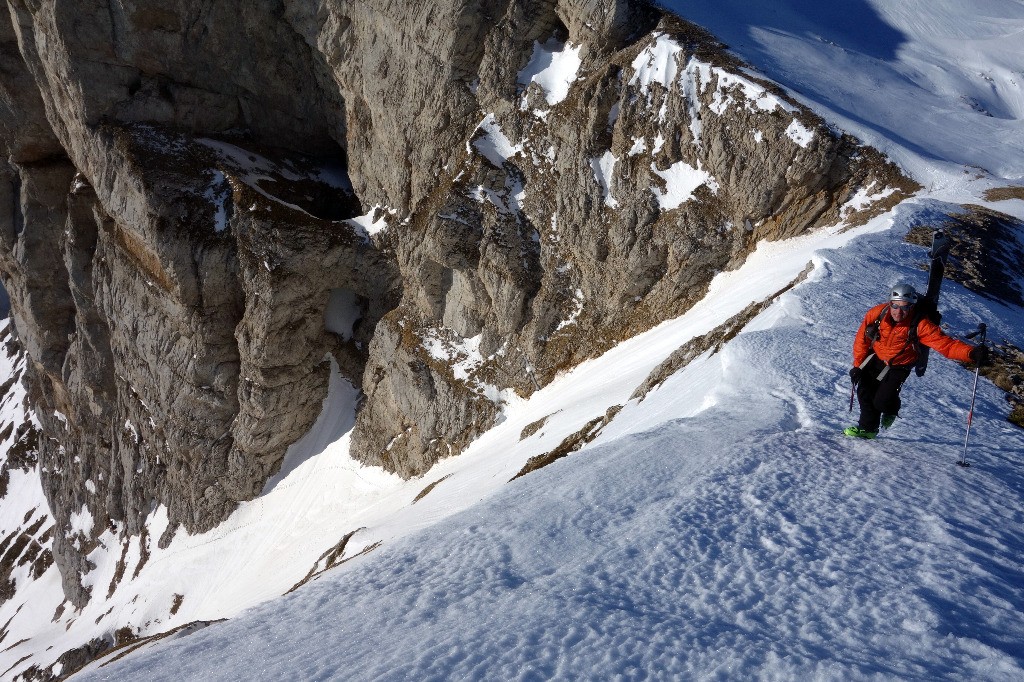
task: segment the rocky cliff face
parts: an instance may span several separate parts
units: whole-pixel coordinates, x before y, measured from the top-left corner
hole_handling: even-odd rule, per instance
[[[562,370],[683,311],[702,296],[713,274],[740,264],[758,240],[788,238],[814,226],[838,223],[877,200],[899,201],[910,186],[874,153],[835,133],[768,85],[744,74],[713,39],[693,27],[666,18],[650,31],[616,43],[587,40],[571,29],[583,20],[565,8],[517,30],[481,61],[480,73],[517,74],[515,90],[509,77],[476,89],[481,105],[476,127],[441,169],[438,187],[419,204],[395,244],[404,285],[402,303],[379,323],[363,385],[367,397],[353,439],[357,456],[407,475],[419,475],[439,459],[459,450],[490,425],[501,407],[503,389],[527,395]],[[555,72],[571,70],[572,84],[550,84]],[[521,41],[521,35],[539,35],[541,41]]]
[[[787,238],[818,226],[855,221],[902,200],[914,187],[873,151],[836,132],[731,58],[712,37],[645,4],[623,0],[372,2],[278,0],[60,3],[53,0],[7,0],[11,18],[0,21],[0,146],[0,274],[10,294],[14,324],[29,359],[24,378],[41,426],[37,452],[56,525],[52,548],[72,604],[83,605],[91,594],[80,582],[96,539],[107,528],[138,535],[154,507],[167,507],[170,525],[195,532],[217,525],[240,501],[254,498],[319,412],[331,362],[365,395],[352,437],[353,457],[412,477],[439,459],[457,453],[494,422],[511,391],[527,396],[563,370],[679,313],[701,297],[712,275],[740,264],[759,240]]]

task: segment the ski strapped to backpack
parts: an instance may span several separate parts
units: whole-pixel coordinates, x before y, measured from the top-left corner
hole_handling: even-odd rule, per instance
[[[939,296],[946,263],[948,259],[951,244],[947,235],[942,230],[936,230],[932,236],[932,243],[929,252],[929,273],[927,290],[923,298],[915,307],[915,317],[912,321],[911,328],[911,338],[918,352],[918,358],[915,364],[915,373],[919,376],[923,376],[927,368],[929,349],[918,342],[917,335],[917,323],[925,316],[937,325],[941,322],[941,315],[938,311]]]

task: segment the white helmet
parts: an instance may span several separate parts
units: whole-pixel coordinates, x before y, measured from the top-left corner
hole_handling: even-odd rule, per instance
[[[893,286],[891,291],[890,298],[890,302],[906,302],[914,305],[919,299],[919,295],[911,284],[900,282]]]

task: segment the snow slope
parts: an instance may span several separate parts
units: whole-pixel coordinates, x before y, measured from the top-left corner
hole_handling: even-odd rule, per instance
[[[1024,59],[1014,34],[1024,30],[1021,2],[848,1],[837,11],[807,0],[666,2],[726,40],[738,53],[836,124],[887,152],[926,186],[920,198],[853,231],[830,230],[761,248],[740,271],[719,275],[706,299],[686,314],[618,347],[507,409],[506,419],[461,455],[408,482],[353,462],[346,453],[354,389],[336,377],[320,421],[290,452],[282,473],[220,528],[201,536],[179,535],[145,562],[137,538],[125,554],[132,580],[79,613],[50,618],[61,607],[55,568],[33,584],[31,611],[0,604],[0,619],[9,629],[0,669],[10,671],[29,650],[42,658],[109,631],[108,621],[135,623],[143,636],[199,621],[232,618],[189,635],[148,644],[112,664],[101,659],[74,679],[517,679],[583,678],[1024,679],[1024,479],[1020,474],[1024,432],[1006,423],[1003,394],[983,380],[979,390],[967,471],[958,467],[972,373],[937,357],[925,377],[908,383],[903,419],[878,442],[852,442],[837,435],[847,424],[849,346],[860,317],[900,277],[922,284],[923,250],[901,241],[910,226],[932,223],[958,203],[984,203],[983,191],[1024,177],[1024,146],[1019,95]],[[629,399],[634,389],[676,348],[792,282],[810,261],[815,266],[808,280],[780,298],[719,353],[702,356],[639,403]],[[994,336],[1024,346],[1023,314],[946,284],[943,307],[950,333],[966,333],[985,320]],[[594,442],[580,452],[509,484],[523,464],[618,405],[625,405]],[[344,563],[279,599],[312,569],[328,566],[324,552],[348,536]],[[109,584],[119,552],[111,536],[90,578],[97,586]],[[1024,200],[988,205],[1024,219]],[[161,534],[161,509],[151,522],[153,537]]]
[[[715,0],[661,0],[660,4],[705,27],[731,47],[742,58],[790,90],[795,97],[838,126],[892,156],[932,191],[940,190],[966,165],[1001,178],[1024,179],[1024,5],[1020,0],[849,0],[827,3],[816,0]]]
[[[967,470],[955,465],[962,446],[970,371],[940,358],[905,390],[904,419],[877,442],[852,442],[839,435],[846,415],[848,343],[863,310],[879,298],[879,286],[902,276],[919,281],[923,249],[901,242],[907,227],[941,207],[927,202],[900,210],[891,228],[881,219],[839,250],[820,237],[768,257],[785,271],[793,251],[815,260],[812,277],[765,311],[720,353],[704,355],[641,402],[630,402],[590,448],[497,489],[483,500],[416,533],[395,533],[383,547],[343,565],[295,592],[188,637],[155,645],[108,668],[95,666],[77,679],[375,679],[607,679],[682,678],[863,679],[876,676],[916,679],[1020,679],[1024,674],[1024,585],[1022,512],[1024,432],[1002,420],[1007,410],[1000,391],[981,383]],[[421,500],[461,506],[488,476],[508,480],[500,459],[516,448],[520,426],[537,412],[595,414],[616,394],[620,376],[699,328],[702,309],[621,346],[613,362],[604,357],[564,378],[518,409],[464,456],[441,466],[452,476]],[[995,334],[1021,342],[1021,312],[983,306],[962,287],[946,284],[947,318],[952,331],[968,331],[985,318]],[[746,293],[771,290],[773,268],[760,263],[754,273],[716,287],[703,308],[729,309],[746,301]]]

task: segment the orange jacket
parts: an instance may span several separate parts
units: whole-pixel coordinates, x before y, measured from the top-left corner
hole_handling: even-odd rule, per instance
[[[911,315],[899,323],[895,322],[887,310],[879,325],[879,337],[873,344],[866,336],[867,327],[875,323],[888,304],[883,303],[872,308],[866,313],[855,338],[853,349],[853,366],[860,366],[871,352],[887,364],[899,366],[910,366],[917,360],[918,352],[909,338]],[[945,335],[937,324],[925,318],[918,321],[917,332],[919,341],[950,359],[965,362],[970,362],[969,354],[973,346]]]

